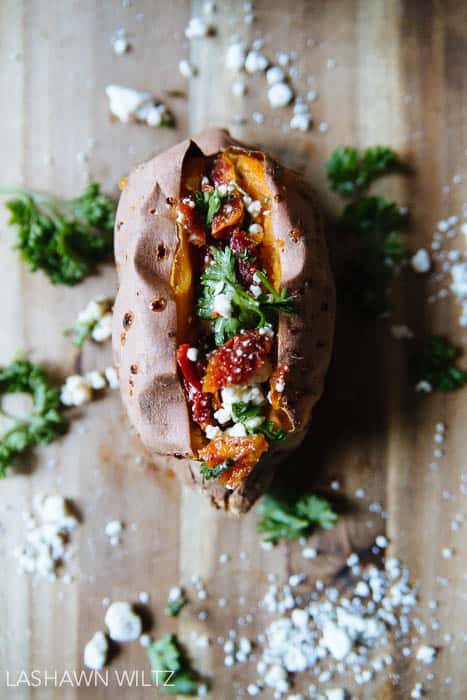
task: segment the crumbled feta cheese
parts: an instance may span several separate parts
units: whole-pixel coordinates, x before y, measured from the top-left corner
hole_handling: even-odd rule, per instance
[[[84,665],[93,670],[98,671],[103,669],[107,660],[109,647],[107,638],[102,631],[97,631],[85,646],[84,651]]]
[[[245,46],[243,42],[234,42],[228,47],[225,58],[225,64],[227,69],[232,71],[237,72],[241,71],[244,66],[246,57],[246,50]]]
[[[225,408],[221,408],[214,412],[214,417],[216,421],[222,425],[223,425],[229,422],[232,418],[231,411]]]
[[[205,433],[206,437],[210,440],[213,440],[222,435],[222,431],[218,426],[208,425],[206,428]]]
[[[112,539],[118,539],[123,531],[123,523],[118,520],[112,520],[106,523],[105,532],[108,537]]]
[[[253,50],[248,52],[245,61],[245,68],[248,73],[254,73],[261,72],[265,71],[268,65],[268,59],[264,55],[257,51]]]
[[[100,391],[98,390],[104,389],[107,385],[104,375],[100,371],[94,370],[86,374],[85,378],[89,383],[93,390]]]
[[[104,620],[109,631],[109,635],[112,640],[122,642],[130,641],[138,639],[142,632],[142,622],[140,616],[134,612],[131,605],[127,602],[122,601],[118,601],[111,604],[106,612]]]
[[[117,372],[115,367],[108,367],[104,370],[104,374],[107,380],[110,389],[119,389],[119,381]]]
[[[255,200],[248,204],[247,209],[248,213],[254,218],[255,218],[260,214],[261,210],[261,203],[259,200]]]
[[[100,321],[105,314],[112,308],[112,299],[105,297],[98,297],[91,300],[87,305],[78,315],[77,322],[83,324],[92,323]]]
[[[109,100],[109,107],[111,114],[118,118],[123,123],[129,122],[135,115],[138,110],[145,104],[151,100],[150,93],[136,90],[128,87],[117,85],[108,85],[106,88],[106,93]]]
[[[430,393],[432,390],[432,385],[428,382],[424,380],[418,382],[415,386],[415,390],[418,392]]]
[[[336,660],[342,660],[349,654],[352,648],[352,641],[345,631],[333,622],[328,622],[323,629],[322,643]]]
[[[428,665],[432,663],[436,657],[437,653],[436,648],[431,646],[423,645],[417,650],[416,657],[417,660]]]
[[[197,17],[191,17],[185,31],[185,36],[189,39],[202,38],[208,36],[212,29],[212,28],[204,19]]]
[[[91,338],[97,342],[104,342],[111,338],[112,332],[112,313],[105,313],[102,317],[96,324],[93,329],[91,333]]]
[[[197,73],[197,69],[190,61],[186,59],[182,59],[179,63],[179,71],[182,76],[189,79],[194,77]]]
[[[256,223],[254,223],[250,225],[248,230],[250,234],[254,235],[263,233],[263,228],[260,224]]]
[[[268,84],[271,85],[284,81],[286,76],[283,70],[278,66],[272,66],[266,71],[266,76]]]
[[[214,298],[212,308],[213,313],[218,314],[223,317],[227,318],[231,317],[233,309],[232,308],[232,295],[229,293],[222,293],[214,295]]]
[[[256,298],[260,296],[262,293],[262,288],[258,285],[251,284],[249,288],[250,293]]]
[[[279,82],[271,86],[268,91],[268,97],[270,104],[272,108],[279,108],[287,106],[291,101],[293,97],[293,92],[291,88],[287,83],[283,82]]]
[[[451,267],[451,276],[452,280],[451,289],[458,299],[461,300],[467,298],[467,262],[462,263],[457,263]]]
[[[255,416],[257,417],[252,417],[245,420],[244,424],[247,430],[248,429],[254,430],[257,428],[264,422],[265,418],[261,416]]]
[[[149,127],[159,127],[171,121],[171,116],[167,108],[164,104],[155,104],[152,100],[141,106],[135,113],[135,118],[139,121],[145,122]]]
[[[237,422],[239,423],[236,423],[231,427],[226,430],[226,434],[227,434],[234,437],[246,437],[247,433],[245,426],[243,423]]]
[[[92,388],[88,380],[80,375],[72,375],[67,377],[64,385],[62,386],[60,398],[62,403],[66,406],[81,406],[91,401],[93,397]]]
[[[198,360],[198,349],[194,347],[190,347],[187,352],[187,357],[190,361],[195,362]]]
[[[142,647],[144,648],[148,648],[151,644],[152,640],[150,635],[146,634],[142,634],[139,638],[139,642]]]
[[[307,547],[302,550],[302,554],[303,558],[308,559],[312,559],[316,558],[318,553],[316,549],[311,547]]]
[[[410,261],[412,267],[416,272],[420,273],[424,273],[429,271],[431,266],[431,260],[430,256],[428,252],[425,248],[420,248],[415,255],[413,255]]]
[[[232,85],[232,94],[236,97],[241,97],[245,95],[247,91],[247,87],[245,81],[242,79],[240,79],[235,81]]]
[[[226,387],[221,390],[222,403],[224,408],[231,411],[232,405],[236,403],[252,403],[256,405],[261,405],[265,403],[265,398],[261,388],[257,385],[254,384],[250,385],[239,385]]]
[[[290,128],[295,130],[299,130],[305,133],[309,129],[311,122],[311,116],[308,114],[301,113],[303,114],[294,114],[290,122]]]
[[[391,335],[397,340],[412,339],[414,336],[414,334],[408,326],[404,324],[393,324],[390,328]]]
[[[346,700],[346,693],[345,689],[341,688],[333,688],[335,689],[330,689],[325,691],[327,700]]]

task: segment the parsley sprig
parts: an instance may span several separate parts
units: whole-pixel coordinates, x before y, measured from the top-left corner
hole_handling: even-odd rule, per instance
[[[324,498],[314,495],[307,495],[294,500],[283,500],[271,495],[265,495],[261,501],[258,509],[259,519],[257,525],[257,531],[263,535],[264,541],[275,543],[280,539],[295,540],[310,533],[316,527],[331,529],[336,524],[337,516],[329,502]]]
[[[29,448],[38,444],[47,444],[66,432],[68,424],[62,414],[63,407],[60,401],[60,390],[51,386],[45,372],[37,366],[26,360],[16,360],[0,371],[0,395],[15,393],[26,393],[31,395],[34,405],[31,415],[23,420],[9,415],[2,411],[3,416],[14,424],[0,437],[0,476],[4,477],[6,468],[11,465],[15,458]]]
[[[68,200],[23,189],[1,189],[0,194],[10,194],[15,198],[5,203],[11,214],[10,223],[18,227],[16,247],[20,252],[21,257],[29,266],[32,271],[43,270],[54,284],[74,285],[93,272],[97,264],[111,257],[113,248],[113,230],[115,215],[115,205],[112,199],[101,193],[98,183],[91,183],[80,197]]]
[[[209,467],[208,463],[202,462],[200,467],[200,471],[203,477],[207,480],[215,479],[219,478],[222,474],[233,466],[234,466],[234,460],[229,459],[213,467]]]
[[[262,294],[256,298],[249,294],[240,283],[237,278],[235,263],[235,256],[229,247],[222,249],[211,247],[213,261],[204,271],[201,276],[201,282],[202,292],[198,301],[197,311],[200,318],[212,321],[216,345],[221,346],[243,328],[263,327],[274,323],[278,312],[291,313],[294,306],[294,296],[288,295],[284,288],[278,292],[269,281],[264,273],[257,273],[270,294]],[[231,317],[227,318],[222,317],[213,319],[214,300],[219,288],[230,297],[234,312]]]
[[[277,428],[276,424],[270,420],[265,420],[259,425],[254,428],[250,428],[245,425],[248,434],[256,434],[260,433],[264,435],[269,442],[278,442],[284,440],[287,436],[287,431],[281,428]],[[244,424],[251,418],[258,417],[261,413],[262,407],[258,404],[239,402],[232,405],[232,414],[235,420]]]
[[[192,667],[188,659],[181,648],[174,634],[166,634],[159,639],[151,643],[147,650],[151,665],[151,672],[153,682],[161,693],[166,694],[192,696],[197,694],[200,683],[200,677]]]
[[[360,154],[356,149],[340,146],[331,156],[326,165],[330,188],[345,197],[352,197],[353,201],[346,206],[338,222],[338,230],[344,233],[357,235],[357,253],[346,265],[342,281],[342,287],[346,298],[350,300],[363,318],[376,318],[388,311],[387,290],[395,271],[405,257],[405,244],[398,232],[406,223],[407,217],[394,202],[379,196],[364,196],[365,190],[375,179],[401,165],[393,149],[380,146],[369,148]]]
[[[366,190],[373,180],[394,170],[400,165],[397,155],[393,149],[383,146],[376,146],[368,148],[361,152],[354,148],[340,145],[332,154],[326,163],[326,170],[331,189],[345,197],[352,197]]]
[[[463,351],[456,347],[444,336],[431,336],[426,340],[425,345],[419,352],[413,354],[410,360],[411,366],[416,382],[428,382],[433,391],[450,392],[463,387],[467,382],[467,371],[457,367],[457,361]]]
[[[210,191],[195,191],[194,194],[195,209],[200,212],[205,221],[207,230],[210,230],[214,216],[219,212],[224,202],[229,200],[231,194],[221,194],[217,188]]]

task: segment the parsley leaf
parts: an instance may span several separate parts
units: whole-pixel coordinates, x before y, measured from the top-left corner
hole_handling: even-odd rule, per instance
[[[295,540],[310,533],[314,527],[321,527],[328,529],[334,527],[337,517],[330,504],[326,499],[313,495],[302,496],[296,500],[283,500],[267,494],[261,501],[258,510],[260,518],[257,524],[257,531],[264,535],[264,541],[275,543],[280,539]]]
[[[200,318],[212,321],[216,345],[221,346],[230,338],[237,334],[241,328],[248,328],[261,327],[273,323],[278,312],[292,313],[294,298],[288,295],[286,290],[276,291],[264,273],[260,273],[261,279],[270,293],[272,298],[265,294],[255,298],[247,292],[237,279],[235,264],[235,255],[228,246],[223,249],[211,247],[213,262],[202,272],[201,281],[202,292],[198,301],[197,312]],[[229,294],[234,311],[232,317],[226,318],[221,317],[213,319],[214,300],[220,289],[224,293]]]
[[[224,472],[231,468],[234,464],[233,460],[229,459],[211,468],[204,462],[201,463],[200,470],[202,475],[206,480],[215,479],[219,478]]]
[[[6,205],[11,214],[9,223],[18,227],[16,247],[20,252],[21,257],[33,272],[41,268],[54,284],[74,285],[93,272],[97,264],[111,257],[113,249],[113,230],[115,215],[115,205],[112,199],[101,193],[98,183],[91,183],[79,198],[67,200],[26,190],[15,190],[1,189],[0,193],[13,195],[14,199],[8,201]]]
[[[401,212],[396,203],[380,197],[363,197],[347,205],[338,223],[339,230],[357,234],[357,257],[347,264],[342,281],[343,290],[346,298],[350,300],[364,318],[377,318],[388,310],[387,289],[395,270],[401,263],[405,255],[405,246],[401,237],[394,229],[406,224],[406,215]]]
[[[453,346],[447,338],[442,336],[431,336],[426,340],[425,347],[410,358],[410,363],[416,382],[429,382],[433,391],[450,392],[462,387],[467,383],[467,371],[456,367],[456,361],[463,352],[458,348]]]
[[[151,673],[153,681],[158,687],[161,693],[166,694],[192,696],[197,694],[200,679],[182,650],[174,634],[166,634],[159,639],[151,643],[147,650],[151,665]]]
[[[392,171],[399,165],[397,154],[390,148],[382,146],[376,146],[368,148],[361,152],[354,148],[343,146],[339,146],[332,154],[326,163],[326,170],[331,189],[345,197],[351,197],[365,190],[375,179]]]
[[[77,348],[82,349],[86,341],[93,338],[93,332],[100,323],[108,317],[112,310],[113,304],[113,299],[104,297],[92,301],[78,316],[77,320],[71,327],[66,329],[64,333],[72,336],[72,342]]]
[[[3,413],[3,415],[14,423],[0,439],[0,477],[5,476],[5,470],[18,455],[30,447],[37,444],[47,444],[66,432],[68,425],[62,414],[63,407],[60,401],[60,390],[51,386],[47,377],[43,370],[26,360],[16,360],[0,371],[0,395],[11,393],[27,393],[31,395],[34,405],[31,415],[26,419],[18,419]]]
[[[214,190],[208,191],[195,191],[194,194],[195,209],[199,211],[205,219],[207,229],[209,230],[214,217],[220,210],[224,201],[226,201],[230,198],[229,194],[222,195],[216,187]]]
[[[287,431],[281,428],[276,428],[276,424],[270,420],[264,420],[260,425],[253,428],[249,428],[246,426],[247,431],[249,435],[260,433],[264,435],[270,443],[284,440],[287,436]],[[246,403],[240,402],[232,405],[232,415],[237,422],[245,423],[250,418],[258,417],[262,411],[262,406],[251,403]]]

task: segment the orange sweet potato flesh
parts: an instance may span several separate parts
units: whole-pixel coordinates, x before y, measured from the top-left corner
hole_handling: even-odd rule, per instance
[[[235,488],[241,484],[254,468],[268,448],[268,443],[264,436],[259,434],[243,437],[236,437],[223,434],[211,442],[199,452],[200,458],[211,468],[230,460],[234,464],[219,477],[220,481],[230,488]]]

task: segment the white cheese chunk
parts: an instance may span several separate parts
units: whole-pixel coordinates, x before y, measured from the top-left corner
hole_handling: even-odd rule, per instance
[[[241,71],[244,66],[246,57],[246,51],[245,46],[243,42],[234,42],[228,47],[225,58],[225,65],[227,69],[232,71],[237,72]]]
[[[198,349],[194,347],[190,347],[187,352],[187,357],[190,361],[195,362],[197,361],[198,357]]]
[[[226,430],[226,434],[233,437],[244,437],[248,434],[247,433],[245,426],[243,423],[234,423],[236,424]]]
[[[118,601],[109,606],[106,612],[104,621],[109,631],[109,635],[112,640],[122,642],[130,641],[138,639],[142,632],[142,622],[140,616],[136,614],[128,602]]]
[[[191,17],[185,31],[185,36],[189,39],[202,38],[208,36],[212,28],[205,20],[199,17]]]
[[[91,335],[92,339],[98,342],[104,342],[111,338],[112,332],[112,314],[109,312],[103,315],[101,319],[97,322],[92,331]]]
[[[197,69],[190,61],[186,59],[182,59],[179,63],[179,71],[182,76],[189,79],[194,77],[197,73]]]
[[[451,276],[452,280],[451,289],[456,296],[460,300],[467,298],[467,262],[462,263],[457,263],[451,267]]]
[[[220,316],[228,318],[232,316],[232,298],[231,294],[225,293],[221,293],[214,296],[213,304],[212,308],[213,312],[219,314]]]
[[[412,267],[415,272],[420,273],[425,273],[429,271],[431,266],[431,260],[430,256],[428,252],[425,248],[420,248],[412,257],[410,261]]]
[[[286,76],[282,68],[278,66],[271,66],[266,73],[266,78],[269,85],[272,85],[281,82],[283,82]]]
[[[110,389],[119,389],[119,380],[116,368],[111,366],[104,369],[104,374],[108,383]]]
[[[94,390],[99,390],[104,389],[107,385],[106,379],[102,373],[96,370],[94,370],[86,374],[85,378],[89,383]]]
[[[60,398],[62,403],[67,406],[81,406],[91,401],[93,396],[92,388],[88,380],[80,375],[72,375],[67,377],[64,385],[62,386]]]
[[[109,100],[109,106],[110,112],[122,122],[129,122],[143,105],[151,101],[151,97],[150,93],[136,90],[125,86],[115,85],[108,85],[106,88],[106,93]]]
[[[416,657],[417,660],[428,665],[432,663],[437,656],[437,652],[436,648],[432,646],[423,645],[417,650]]]
[[[104,667],[107,661],[109,647],[107,638],[103,632],[97,631],[85,646],[84,651],[84,665],[93,670],[99,671]]]
[[[344,629],[332,622],[327,622],[323,629],[323,634],[321,642],[324,647],[328,649],[332,656],[337,660],[342,660],[349,654],[352,648],[352,641]]]
[[[245,61],[245,68],[247,72],[251,74],[259,72],[264,72],[268,65],[268,59],[262,54],[255,50],[251,50],[253,51],[249,51]]]
[[[243,79],[239,79],[234,82],[231,89],[232,93],[235,97],[241,97],[245,95],[247,91],[247,87],[245,82]]]
[[[213,440],[222,435],[222,431],[218,426],[208,425],[206,428],[205,432],[206,436],[209,440]]]
[[[214,417],[216,421],[222,425],[223,425],[229,422],[232,418],[231,411],[225,408],[221,408],[214,412]]]
[[[301,113],[303,114],[294,114],[290,121],[290,128],[294,130],[299,130],[303,132],[308,131],[311,123],[311,116],[308,114]]]
[[[288,84],[284,82],[279,82],[271,86],[268,91],[268,97],[270,104],[272,108],[279,108],[287,106],[291,101],[294,95],[292,88]]]

